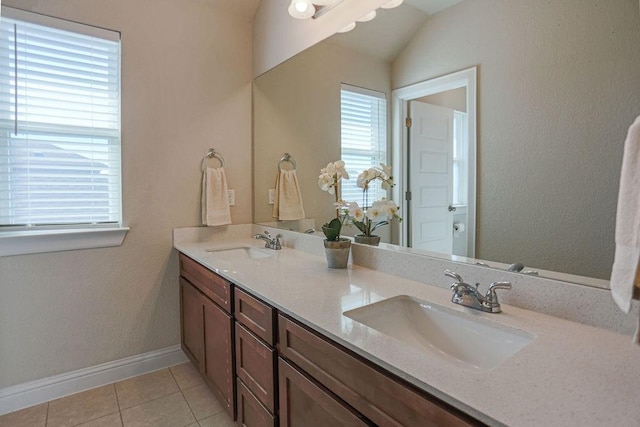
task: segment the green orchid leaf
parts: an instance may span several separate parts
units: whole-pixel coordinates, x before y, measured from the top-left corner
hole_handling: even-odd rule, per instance
[[[323,232],[328,241],[338,241],[341,232],[342,222],[337,218],[333,218],[329,223],[325,223],[322,227]]]
[[[377,223],[371,228],[371,232],[372,232],[378,228],[378,227],[390,224],[387,222],[389,221],[382,221]]]
[[[357,221],[353,221],[353,223],[361,232],[365,234],[367,233],[367,229],[365,224],[362,222]]]

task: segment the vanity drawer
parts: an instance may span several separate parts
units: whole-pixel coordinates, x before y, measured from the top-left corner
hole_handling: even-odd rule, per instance
[[[275,379],[274,375],[276,360],[275,350],[267,346],[254,336],[240,324],[236,322],[235,326],[236,374],[259,400],[271,413],[275,413]]]
[[[180,274],[195,286],[209,298],[229,313],[231,313],[231,285],[229,282],[180,252],[179,256],[180,270]]]
[[[278,315],[279,348],[280,354],[294,363],[316,380],[377,425],[432,426],[459,426],[482,425],[454,408],[423,392],[419,392],[409,385],[404,385],[358,356],[286,317]]]
[[[271,346],[275,345],[274,329],[275,317],[275,309],[260,301],[254,297],[236,287],[234,295],[235,319],[240,322],[248,329]]]
[[[250,427],[276,427],[276,417],[269,412],[259,401],[240,379],[238,379],[237,382],[238,397],[237,395],[238,413],[238,425]]]

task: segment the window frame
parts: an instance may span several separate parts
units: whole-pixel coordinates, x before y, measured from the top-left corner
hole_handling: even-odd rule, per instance
[[[118,100],[120,112],[118,116],[119,148],[118,172],[120,180],[118,194],[120,199],[118,221],[101,223],[75,223],[56,226],[16,226],[6,225],[0,228],[0,256],[20,255],[37,253],[120,246],[130,228],[123,226],[122,197],[121,126],[121,93],[119,89]],[[85,35],[120,42],[120,33],[115,31],[66,20],[10,7],[2,6],[2,17]],[[119,61],[119,74],[122,69],[121,62]]]
[[[345,163],[350,175],[350,181],[342,181],[342,186],[341,197],[346,202],[356,202],[365,209],[371,206],[363,206],[365,201],[363,199],[364,193],[359,197],[353,199],[345,197],[344,184],[355,187],[358,174],[362,173],[366,169],[354,169],[344,157],[344,148],[343,141],[345,138],[343,132],[343,110],[342,95],[344,91],[368,97],[382,101],[383,111],[378,105],[378,115],[384,117],[378,117],[376,121],[379,128],[377,133],[381,140],[377,144],[377,151],[374,158],[366,168],[387,164],[390,155],[389,142],[389,129],[387,125],[389,111],[387,93],[383,92],[351,85],[345,83],[341,83],[340,88],[340,94],[341,104],[340,108],[341,126],[341,158]],[[371,205],[373,201],[383,198],[389,198],[389,192],[380,188],[380,182],[376,180],[370,184],[370,188],[368,194],[368,204]],[[359,150],[352,148],[347,150],[354,152]],[[381,130],[380,125],[384,125]]]

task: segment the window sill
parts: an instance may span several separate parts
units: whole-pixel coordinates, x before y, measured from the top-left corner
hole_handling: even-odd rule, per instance
[[[7,256],[52,252],[98,248],[121,246],[128,231],[128,226],[119,228],[95,228],[75,229],[7,232],[0,233],[0,256]]]

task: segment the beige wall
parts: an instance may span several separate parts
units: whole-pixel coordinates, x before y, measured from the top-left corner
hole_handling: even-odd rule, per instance
[[[389,100],[390,88],[390,63],[359,54],[341,46],[323,42],[310,48],[255,80],[254,87],[254,199],[255,223],[272,221],[272,206],[268,204],[268,188],[274,188],[278,160],[288,151],[298,163],[297,172],[307,218],[315,218],[317,230],[334,215],[333,196],[319,189],[317,182],[321,168],[341,157],[340,140],[341,136],[340,113],[340,84],[345,83],[384,92]]]
[[[210,6],[205,2],[178,0],[5,0],[3,4],[122,31],[122,139],[124,224],[132,228],[121,247],[0,258],[0,388],[179,344],[179,306],[177,257],[172,248],[171,232],[174,227],[199,225],[200,160],[209,147],[215,147],[226,156],[229,186],[236,189],[236,206],[232,210],[233,223],[251,223],[251,136],[252,24],[250,20]]]
[[[463,2],[431,18],[393,65],[393,87],[397,88],[477,65],[479,74],[478,87],[478,211],[477,258],[510,262],[527,259],[535,267],[607,279],[613,260],[614,226],[623,141],[629,126],[640,113],[640,20],[637,0],[569,0],[546,2],[535,0],[475,0]]]

